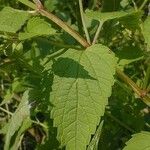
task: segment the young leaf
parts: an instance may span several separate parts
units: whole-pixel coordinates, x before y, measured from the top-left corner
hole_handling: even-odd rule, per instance
[[[121,11],[111,12],[103,12],[95,11],[87,10],[86,12],[86,16],[89,18],[100,21],[104,22],[111,19],[114,19],[126,16],[127,15],[129,14],[126,12]]]
[[[23,96],[21,102],[18,107],[14,114],[13,115],[9,123],[8,122],[6,137],[4,148],[4,150],[8,150],[10,146],[10,142],[12,137],[15,133],[21,126],[23,124],[24,120],[28,118],[30,114],[30,107],[28,103],[28,92],[26,91]]]
[[[28,13],[25,11],[17,10],[10,7],[6,7],[0,11],[0,31],[5,32],[15,33],[19,30],[29,17],[29,13]]]
[[[109,12],[102,12],[87,10],[86,12],[86,16],[91,19],[97,20],[103,22],[104,22],[108,20],[115,19],[117,18],[120,22],[122,24],[127,28],[131,29],[135,29],[139,27],[140,17],[141,19],[142,13],[141,11],[133,12],[128,13],[123,11]],[[128,21],[129,20],[131,21]]]
[[[147,44],[148,44],[149,48],[150,46],[150,16],[148,16],[144,23],[143,30],[143,34]]]
[[[114,54],[110,52],[108,48],[100,44],[97,44],[87,48],[85,51],[78,51],[74,49],[70,49],[64,54],[54,63],[53,67],[54,75],[55,73],[52,89],[51,98],[51,102],[53,106],[52,113],[51,111],[51,116],[54,120],[54,126],[58,127],[58,138],[61,142],[62,146],[65,145],[67,150],[85,150],[90,140],[91,136],[95,131],[98,124],[99,124],[100,118],[104,113],[105,107],[108,101],[108,98],[111,94],[111,88],[114,82],[113,76],[115,72],[116,60]]]
[[[143,132],[136,134],[132,135],[134,136],[126,143],[127,146],[122,150],[149,150],[150,148],[150,132],[147,132],[143,131]]]
[[[19,33],[19,38],[20,40],[24,40],[30,38],[38,36],[46,35],[50,35],[55,34],[56,30],[55,32],[55,29],[52,28],[50,24],[49,24],[45,21],[39,17],[35,17],[31,19],[30,19],[27,24],[27,27],[26,32],[22,33]]]

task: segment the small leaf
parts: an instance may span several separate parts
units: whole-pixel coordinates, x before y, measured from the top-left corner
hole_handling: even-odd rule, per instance
[[[51,98],[51,102],[53,106],[52,113],[51,111],[51,116],[54,120],[54,126],[58,127],[58,138],[61,142],[62,146],[66,146],[66,150],[85,150],[87,145],[88,145],[92,134],[94,134],[96,128],[99,123],[101,116],[103,116],[105,110],[105,106],[106,106],[108,102],[108,98],[111,94],[111,87],[114,82],[113,74],[115,73],[116,59],[113,53],[110,52],[108,48],[100,44],[97,44],[87,48],[85,51],[78,51],[74,49],[70,49],[59,58],[57,60],[53,66],[54,75],[55,73],[52,89]]]
[[[87,10],[86,12],[86,16],[89,18],[100,21],[104,22],[111,19],[114,19],[126,16],[127,15],[129,14],[126,12],[121,11],[111,12],[103,12],[95,11]]]
[[[123,11],[109,12],[103,12],[95,11],[87,10],[86,12],[86,16],[91,19],[92,19],[104,22],[108,20],[115,19],[119,19],[117,20],[127,28],[132,29],[137,29],[139,27],[140,19],[142,15],[142,12],[141,11],[133,12],[128,13]]]
[[[148,45],[149,49],[150,47],[150,16],[148,16],[144,23],[143,29],[143,33],[145,40]]]
[[[19,39],[22,40],[28,39],[33,37],[45,35],[50,35],[55,34],[56,30],[55,32],[55,29],[52,28],[50,24],[49,24],[45,21],[43,21],[45,20],[38,17],[33,17],[35,18],[30,19],[27,24],[27,27],[26,32],[23,33],[19,33]]]
[[[122,150],[150,150],[150,132],[147,132],[143,131],[143,132],[136,134],[134,134],[132,138],[125,144],[128,146],[124,146],[126,147]]]
[[[23,96],[21,102],[18,107],[14,114],[13,115],[9,123],[8,124],[8,129],[6,134],[6,138],[4,148],[4,150],[8,150],[10,146],[10,142],[12,137],[15,133],[21,126],[23,124],[24,120],[28,118],[30,114],[30,107],[28,103],[28,92],[26,91]]]
[[[3,8],[1,12],[0,10],[0,31],[5,32],[15,33],[19,30],[29,17],[29,13],[28,13],[25,11],[17,10],[10,7],[5,7],[4,10]]]

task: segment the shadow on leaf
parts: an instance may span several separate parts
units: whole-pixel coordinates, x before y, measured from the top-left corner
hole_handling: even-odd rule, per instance
[[[96,80],[95,78],[89,75],[88,71],[86,71],[82,65],[81,65],[76,61],[72,59],[68,58],[61,58],[63,57],[60,58],[56,61],[54,63],[52,67],[53,69],[54,74],[60,76],[60,77],[73,78],[78,78],[89,79]]]

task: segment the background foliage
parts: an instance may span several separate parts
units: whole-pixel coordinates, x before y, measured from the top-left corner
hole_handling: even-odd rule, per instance
[[[117,60],[117,67],[123,71],[142,89],[149,95],[150,87],[150,33],[149,0],[84,0],[83,5],[85,13],[86,23],[91,39],[94,38],[99,22],[103,24],[97,42],[102,44],[95,44],[85,50],[73,37],[57,26],[50,20],[32,12],[32,9],[16,0],[0,0],[0,100],[0,149],[10,150],[23,149],[37,149],[41,150],[54,149],[69,149],[84,149],[113,150],[120,149],[131,150],[150,147],[148,142],[150,138],[150,125],[149,108],[136,93],[116,75],[113,77]],[[85,37],[80,14],[78,0],[43,0],[42,3],[45,8],[63,20],[75,30],[79,32],[81,36]],[[76,105],[74,101],[79,100],[80,105],[88,107],[79,109],[79,121],[84,121],[78,123],[78,131],[76,137],[79,141],[77,142],[78,148],[75,148],[72,141],[70,145],[70,137],[67,133],[71,131],[72,136],[74,133],[74,124],[69,126],[74,117],[74,113],[73,109]],[[72,87],[72,84],[77,77],[79,83]],[[92,101],[93,96],[96,105],[93,107]],[[109,54],[109,47],[115,53]],[[68,120],[68,111],[72,115]],[[68,104],[65,99],[73,102]],[[82,119],[88,114],[87,120]],[[90,87],[89,92],[86,92],[88,86]],[[65,130],[63,127],[70,126]],[[102,122],[99,124],[100,116]],[[85,110],[86,114],[83,113],[83,109]],[[61,107],[64,111],[62,114]]]

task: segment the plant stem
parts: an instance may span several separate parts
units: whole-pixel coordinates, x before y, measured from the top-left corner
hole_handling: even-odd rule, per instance
[[[133,89],[133,90],[143,101],[145,103],[149,106],[150,106],[150,98],[147,94],[146,91],[140,89],[137,85],[138,84],[136,84],[125,74],[119,69],[116,69],[117,74],[120,79],[121,79]]]
[[[95,36],[93,40],[92,45],[95,44],[98,38],[102,27],[104,22],[100,21],[102,22],[99,22],[99,25],[95,34]]]
[[[51,13],[44,10],[45,9],[40,9],[39,12],[41,15],[45,16],[55,23],[59,26],[64,30],[78,41],[83,47],[87,47],[91,45],[88,43],[87,42],[82,36],[81,38],[81,35],[77,32],[74,30],[64,22],[56,16]]]
[[[34,123],[46,129],[48,129],[48,127],[42,123],[41,122],[32,120],[32,123]]]
[[[57,56],[58,56],[67,51],[67,49],[63,49],[65,48],[61,49],[53,53],[46,57],[49,59],[43,64],[45,65],[51,60]]]
[[[0,106],[0,110],[12,116],[14,114],[12,113],[1,107]]]
[[[18,0],[22,3],[33,9],[37,10],[40,14],[48,18],[55,23],[69,34],[73,37],[84,47],[85,47],[85,48],[90,46],[90,45],[79,33],[74,30],[68,25],[63,21],[56,16],[52,14],[52,13],[45,10],[44,9],[44,8],[41,2],[39,1],[41,0],[33,0],[34,2],[35,3],[29,2],[31,3],[26,3],[26,1],[22,0]]]
[[[122,122],[117,118],[110,113],[106,111],[105,114],[111,118],[112,120],[116,121],[119,125],[123,127],[132,133],[135,133],[135,131],[128,126]]]
[[[149,0],[144,0],[142,4],[139,8],[139,10],[142,10],[148,1]]]
[[[91,43],[88,31],[86,26],[85,21],[84,15],[83,8],[82,0],[79,0],[79,5],[81,18],[83,26],[83,27],[87,41],[90,45]]]

